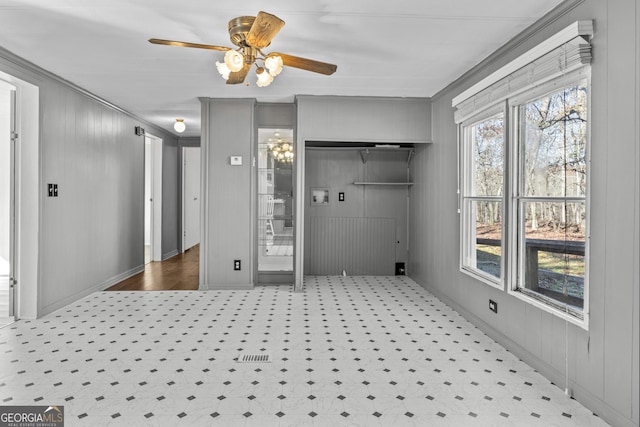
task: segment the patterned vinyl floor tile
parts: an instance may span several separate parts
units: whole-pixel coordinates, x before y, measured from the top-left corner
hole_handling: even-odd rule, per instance
[[[37,321],[22,320],[0,330],[0,405],[64,405],[66,425],[189,426],[501,426],[603,426],[604,422],[407,277],[336,277],[312,276],[305,278],[305,292],[295,294],[291,286],[261,286],[249,291],[203,291],[98,292]],[[239,353],[271,354],[272,362],[237,363]]]

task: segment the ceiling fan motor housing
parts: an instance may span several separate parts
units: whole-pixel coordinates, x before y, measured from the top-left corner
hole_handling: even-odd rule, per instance
[[[241,47],[246,47],[246,35],[250,30],[256,18],[255,16],[240,16],[233,19],[229,21],[228,28],[229,33],[231,42],[235,45]]]

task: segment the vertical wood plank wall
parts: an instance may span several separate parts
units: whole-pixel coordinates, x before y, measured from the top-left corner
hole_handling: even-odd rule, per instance
[[[305,263],[306,274],[317,275],[339,275],[343,270],[349,275],[395,275],[395,244],[396,226],[394,218],[331,217],[311,217],[307,237],[309,242],[308,257],[308,263]]]
[[[639,424],[639,331],[638,322],[639,276],[638,207],[640,198],[638,108],[640,53],[640,6],[636,0],[585,0],[568,2],[573,5],[561,13],[552,14],[521,37],[433,97],[432,111],[433,145],[418,148],[411,166],[415,185],[411,188],[410,207],[410,227],[412,231],[409,271],[414,278],[560,387],[565,388],[565,358],[569,365],[569,388],[576,399],[613,425],[632,426]],[[588,331],[568,323],[556,316],[459,272],[459,217],[457,213],[457,129],[454,123],[451,99],[503,65],[575,21],[593,18],[594,24],[590,125],[591,129],[590,231],[589,286],[590,322]],[[489,298],[498,302],[500,309],[496,315],[487,308]]]
[[[255,99],[210,99],[201,99],[203,107],[201,150],[201,165],[203,172],[203,180],[201,190],[203,225],[200,253],[200,289],[230,289],[251,288],[253,284],[254,225],[252,210],[255,196],[252,183],[252,157],[253,156]],[[242,156],[242,166],[230,166],[230,156]],[[241,260],[241,271],[234,270],[234,260]]]

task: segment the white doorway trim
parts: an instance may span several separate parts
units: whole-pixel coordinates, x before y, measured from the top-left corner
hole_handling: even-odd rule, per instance
[[[0,138],[0,300],[0,328],[14,321],[15,297],[14,287],[15,259],[15,177],[16,173],[15,156],[16,133],[15,124],[15,97],[16,87],[0,78],[0,90],[2,97],[0,108],[1,129]]]
[[[148,134],[145,137],[145,165],[150,168],[149,173],[145,172],[145,180],[150,179],[149,183],[144,182],[147,189],[147,184],[150,191],[149,196],[150,205],[145,202],[145,226],[149,228],[151,251],[151,261],[162,261],[162,154],[163,142],[161,138]],[[147,222],[147,215],[150,217]]]
[[[18,136],[15,148],[15,207],[15,244],[14,260],[15,270],[14,277],[17,281],[14,298],[15,318],[34,319],[38,317],[39,268],[38,264],[40,243],[39,222],[41,205],[40,182],[40,166],[39,155],[40,151],[39,136],[39,87],[0,71],[0,79],[16,87],[15,98],[15,129]]]

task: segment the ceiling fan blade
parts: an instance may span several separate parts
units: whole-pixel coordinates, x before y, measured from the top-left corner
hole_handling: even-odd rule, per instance
[[[299,57],[276,52],[272,52],[267,56],[281,56],[284,65],[318,73],[326,75],[331,75],[337,70],[337,66],[333,64],[318,61]]]
[[[266,12],[260,11],[246,36],[246,43],[251,46],[261,49],[269,45],[271,41],[280,30],[284,26],[285,22],[279,18]]]
[[[229,84],[238,84],[243,83],[250,69],[251,69],[252,63],[247,64],[246,62],[243,67],[240,71],[236,72],[232,72],[230,73],[226,83]]]
[[[169,40],[159,39],[153,38],[148,40],[149,42],[155,44],[176,46],[185,47],[214,50],[221,51],[226,51],[231,50],[231,48],[220,46],[211,45],[186,42]]]

